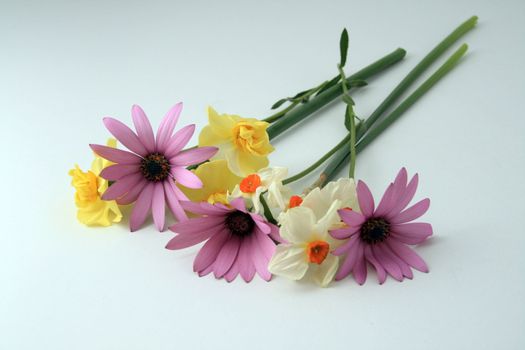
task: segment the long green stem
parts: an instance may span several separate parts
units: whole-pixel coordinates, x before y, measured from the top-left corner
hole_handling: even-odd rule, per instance
[[[393,123],[400,118],[403,114],[408,109],[427,92],[442,78],[449,72],[450,72],[468,49],[467,45],[463,44],[437,71],[422,84],[396,108],[367,133],[356,145],[356,154],[362,151],[386,129]],[[330,181],[334,174],[338,172],[341,168],[351,156],[349,150],[344,150],[344,156],[342,160],[330,173],[324,172],[323,177],[324,181]]]
[[[279,135],[293,125],[304,119],[338,97],[342,94],[341,83],[338,83],[300,106],[297,107],[276,121],[267,129],[270,139],[272,139]],[[406,54],[405,50],[399,48],[386,56],[366,67],[346,79],[349,84],[353,80],[367,80],[372,76],[384,70],[403,59]]]
[[[344,146],[347,145],[350,139],[350,134],[349,134],[344,138],[335,146],[317,161],[313,164],[301,172],[295,175],[284,180],[283,184],[291,183],[300,179],[308,174],[317,168],[333,155],[336,152]]]
[[[356,140],[356,136],[355,117],[352,110],[350,105],[347,105],[346,112],[346,116],[349,120],[350,124],[350,144],[349,151],[351,155],[351,158],[349,172],[349,176],[350,178],[354,178],[355,170]]]
[[[412,69],[409,73],[394,89],[376,109],[370,116],[364,124],[358,125],[357,134],[357,140],[360,140],[364,135],[383,114],[387,109],[391,107],[420,76],[432,64],[448,49],[458,40],[476,25],[478,18],[477,16],[473,16],[458,27],[442,41],[428,54],[423,58],[421,62]],[[348,154],[347,150],[341,150],[336,153],[331,161],[321,175],[325,181],[329,181],[347,160]],[[323,186],[325,182],[319,182]]]

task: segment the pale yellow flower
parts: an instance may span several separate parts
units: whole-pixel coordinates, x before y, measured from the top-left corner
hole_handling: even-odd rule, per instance
[[[212,107],[208,107],[208,114],[209,124],[203,128],[199,136],[199,146],[214,146],[220,149],[213,159],[226,159],[228,166],[232,172],[239,176],[244,177],[268,166],[268,154],[274,150],[269,141],[269,137],[266,129],[270,124],[254,118],[243,118],[239,116],[226,114],[219,115]]]
[[[108,226],[114,223],[121,221],[122,215],[115,200],[105,201],[101,199],[101,195],[105,192],[109,185],[108,181],[98,176],[103,169],[113,163],[95,155],[95,159],[92,163],[91,170],[85,172],[80,169],[78,165],[75,165],[75,169],[69,170],[69,175],[72,176],[72,186],[76,188],[75,199],[75,203],[78,209],[77,214],[77,219],[82,223],[89,226]],[[106,145],[116,148],[116,139],[109,139]]]
[[[228,196],[233,190],[236,185],[239,184],[242,179],[231,172],[228,167],[226,160],[214,160],[201,165],[193,171],[203,183],[203,187],[199,189],[190,189],[180,185],[180,188],[189,199],[194,202],[206,201],[211,204],[218,203],[228,204]]]

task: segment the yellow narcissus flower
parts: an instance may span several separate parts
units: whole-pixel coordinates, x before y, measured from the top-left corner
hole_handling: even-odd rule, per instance
[[[208,114],[209,124],[203,128],[199,136],[199,146],[214,146],[220,149],[213,159],[226,159],[228,166],[232,172],[239,176],[244,177],[268,166],[269,162],[267,156],[274,150],[269,141],[269,137],[266,129],[270,124],[254,118],[243,118],[239,116],[226,114],[219,115],[212,107],[208,107]]]
[[[199,166],[194,172],[203,183],[203,187],[199,189],[191,189],[181,186],[179,187],[185,195],[193,202],[197,202],[206,201],[211,204],[218,203],[228,204],[228,194],[232,192],[236,185],[239,184],[242,178],[237,176],[230,171],[226,160],[213,160]]]
[[[89,171],[85,172],[80,169],[78,165],[75,165],[75,169],[69,170],[69,175],[72,176],[72,186],[76,188],[75,199],[75,203],[78,209],[77,214],[77,219],[82,223],[89,226],[108,226],[114,223],[121,221],[122,215],[115,200],[105,201],[101,199],[101,195],[105,192],[109,185],[108,181],[98,176],[100,172],[106,167],[112,164],[112,163],[100,157],[96,156]],[[106,146],[116,148],[116,139],[109,139]]]

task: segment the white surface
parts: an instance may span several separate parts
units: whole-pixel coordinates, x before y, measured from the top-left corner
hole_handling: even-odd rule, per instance
[[[334,2],[276,2],[264,5],[258,1],[217,2],[180,1],[162,2],[0,2],[0,78],[2,169],[0,257],[0,349],[373,349],[525,349],[525,298],[524,161],[525,3],[521,1],[410,1],[381,3],[345,0]],[[87,169],[92,159],[87,143],[104,141],[109,136],[100,119],[107,114],[130,123],[130,105],[140,103],[156,127],[164,113],[180,99],[185,103],[181,124],[205,125],[205,105],[212,104],[218,111],[265,117],[272,102],[335,75],[340,31],[345,25],[350,31],[349,67],[360,68],[401,45],[409,52],[405,60],[355,95],[358,113],[365,117],[390,90],[439,40],[472,14],[480,15],[480,25],[463,39],[471,46],[463,62],[359,157],[357,176],[366,180],[378,197],[402,165],[422,176],[417,198],[430,197],[433,205],[425,218],[435,226],[435,236],[417,250],[431,266],[430,274],[416,273],[414,280],[398,283],[391,279],[379,287],[373,273],[362,288],[349,279],[325,289],[276,277],[270,284],[258,279],[250,284],[196,277],[191,268],[196,249],[174,252],[162,248],[173,234],[155,232],[152,224],[132,235],[125,224],[105,229],[85,228],[76,222],[68,169],[76,163]],[[345,135],[340,123],[344,108],[340,102],[275,142],[277,150],[271,157],[273,164],[290,166],[292,174],[310,164]]]

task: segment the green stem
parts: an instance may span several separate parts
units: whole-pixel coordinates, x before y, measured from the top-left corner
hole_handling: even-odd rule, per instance
[[[336,152],[348,143],[350,139],[350,134],[344,138],[335,146],[321,158],[313,164],[304,170],[299,173],[284,180],[283,179],[283,184],[288,184],[296,181],[304,177],[317,168],[332,156]]]
[[[269,222],[273,224],[277,225],[277,222],[273,216],[273,215],[264,197],[264,193],[261,193],[259,198],[264,210],[264,215]]]
[[[428,54],[423,58],[421,62],[412,69],[409,73],[393,90],[362,125],[358,125],[357,136],[357,140],[360,140],[364,135],[383,114],[389,108],[395,103],[424,71],[431,65],[448,49],[458,40],[476,25],[478,19],[477,16],[473,16],[458,27],[442,41]],[[341,150],[334,157],[322,174],[322,178],[329,181],[347,160],[348,152]]]
[[[342,94],[341,86],[341,82],[326,90],[300,106],[292,110],[287,114],[281,117],[276,121],[267,129],[270,139],[272,139],[279,135],[293,125],[304,119],[324,106],[338,97]],[[406,54],[405,50],[399,48],[381,59],[364,68],[348,78],[347,81],[349,83],[353,80],[367,80],[372,76],[384,70],[403,59]]]
[[[403,113],[407,110],[449,72],[451,71],[468,49],[467,45],[463,44],[437,71],[422,84],[394,110],[386,117],[382,120],[363,137],[357,144],[355,150],[357,154],[364,149],[386,129],[403,115]],[[329,173],[325,170],[323,174],[323,178],[326,181],[330,181],[334,174],[337,173],[346,162],[351,155],[347,150],[344,151],[342,160]]]
[[[346,112],[350,122],[350,146],[349,151],[350,149],[351,158],[349,172],[349,176],[350,178],[354,178],[355,169],[356,141],[356,134],[355,119],[350,105],[347,105]]]
[[[287,113],[297,106],[299,103],[298,101],[294,101],[288,106],[284,109],[262,120],[269,123],[272,123],[284,116]]]

